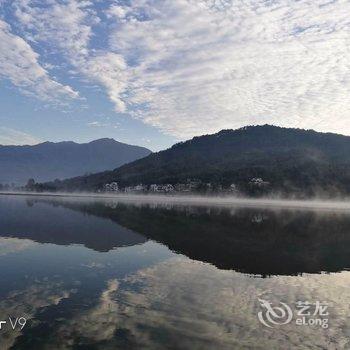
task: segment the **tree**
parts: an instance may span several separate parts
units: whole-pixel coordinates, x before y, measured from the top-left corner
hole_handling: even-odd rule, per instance
[[[34,190],[35,188],[35,184],[36,186],[35,180],[32,178],[30,178],[27,182],[27,183],[25,187],[28,190]]]

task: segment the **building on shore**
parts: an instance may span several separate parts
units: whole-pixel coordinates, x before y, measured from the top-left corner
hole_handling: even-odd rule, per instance
[[[256,187],[260,188],[269,186],[270,184],[269,182],[265,181],[261,178],[253,178],[249,181],[249,185],[252,187]]]
[[[119,187],[117,182],[112,182],[108,184],[105,184],[104,187],[104,191],[107,192],[117,192],[119,191]]]

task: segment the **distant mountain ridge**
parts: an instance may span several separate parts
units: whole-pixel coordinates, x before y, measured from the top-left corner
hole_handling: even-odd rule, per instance
[[[29,178],[33,178],[39,182],[52,181],[55,179],[63,179],[86,174],[87,173],[94,173],[114,169],[124,164],[149,155],[151,151],[143,147],[130,145],[107,138],[103,138],[86,143],[79,144],[72,141],[65,141],[56,143],[52,142],[46,142],[30,146],[4,146],[0,145],[0,183],[5,184],[11,183],[24,184]]]
[[[339,195],[350,194],[350,137],[328,133],[321,133],[311,130],[285,128],[268,125],[261,126],[250,126],[235,130],[223,130],[215,134],[196,137],[188,141],[179,143],[166,150],[151,154],[144,158],[122,166],[114,170],[88,176],[79,177],[63,181],[56,190],[96,190],[102,188],[103,184],[116,180],[122,187],[137,184],[168,183],[172,184],[184,182],[189,178],[219,184],[226,186],[232,183],[236,184],[244,194],[249,194],[251,190],[249,183],[250,179],[259,177],[270,183],[269,192],[307,197],[319,194]]]

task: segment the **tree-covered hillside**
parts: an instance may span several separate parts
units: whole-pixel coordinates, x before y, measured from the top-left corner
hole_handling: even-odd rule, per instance
[[[115,181],[121,186],[135,185],[140,183],[148,185],[153,183],[162,184],[168,183],[173,184],[185,182],[189,179],[196,179],[205,183],[218,184],[224,187],[234,183],[243,194],[256,194],[249,181],[253,178],[261,178],[270,184],[263,192],[304,197],[314,196],[318,194],[327,196],[344,195],[350,193],[350,137],[328,133],[321,133],[310,130],[294,129],[265,125],[263,126],[250,126],[235,130],[223,130],[215,134],[196,137],[188,141],[176,144],[169,149],[156,153],[113,170],[88,176],[83,176],[63,181],[58,184],[45,184],[50,188],[57,190],[97,190],[102,188],[104,184]]]

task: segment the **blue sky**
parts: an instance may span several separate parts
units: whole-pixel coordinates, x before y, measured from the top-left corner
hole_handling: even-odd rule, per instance
[[[350,49],[349,1],[239,0],[80,0],[0,0],[0,144],[32,144],[42,141],[72,140],[82,142],[103,137],[112,137],[123,142],[141,145],[157,150],[165,148],[178,141],[227,128],[235,128],[250,124],[271,124],[350,134]]]

